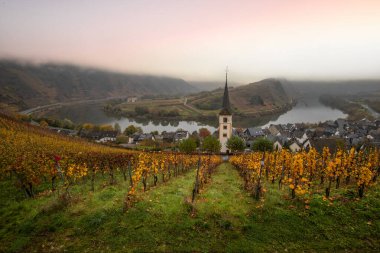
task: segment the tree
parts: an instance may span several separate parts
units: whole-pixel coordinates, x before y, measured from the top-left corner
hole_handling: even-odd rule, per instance
[[[17,114],[17,115],[16,117],[21,120],[26,122],[30,122],[32,118],[31,115]]]
[[[113,131],[114,129],[112,125],[104,124],[106,125],[101,125],[100,127],[100,131]]]
[[[99,125],[94,125],[94,127],[90,130],[93,131],[102,131],[101,128],[101,126]]]
[[[90,123],[84,123],[82,126],[83,129],[88,130],[92,130],[94,127],[94,125]]]
[[[196,143],[197,147],[199,147],[201,142],[200,139],[200,138],[197,131],[193,131],[193,132],[190,137],[190,138],[194,139],[194,140]]]
[[[135,107],[135,111],[138,115],[142,115],[149,114],[149,109],[147,107],[143,106],[137,106]]]
[[[203,150],[211,152],[220,152],[221,146],[221,144],[219,140],[215,137],[211,135],[209,136],[208,136],[204,139],[203,144],[202,146]]]
[[[66,118],[65,118],[62,123],[62,127],[65,128],[70,129],[74,129],[75,127],[74,123],[70,120]],[[58,121],[57,123],[59,123]]]
[[[289,141],[286,141],[283,146],[282,149],[286,149],[289,150],[290,149],[290,145]]]
[[[176,109],[172,109],[174,110],[169,111],[167,115],[169,117],[175,117],[180,116],[180,114],[178,110]]]
[[[200,128],[199,131],[199,137],[203,139],[206,138],[206,137],[211,135],[210,131],[206,128]]]
[[[142,128],[140,127],[136,127],[137,132],[136,130],[136,132],[142,134],[143,132]]]
[[[116,143],[119,144],[123,143],[127,143],[129,142],[129,138],[127,136],[123,135],[118,135],[116,138]]]
[[[194,152],[197,146],[195,140],[191,138],[187,138],[189,139],[182,140],[179,144],[179,150],[182,152],[186,153],[190,153]]]
[[[114,127],[115,131],[117,131],[120,135],[121,131],[121,128],[119,124],[119,123],[116,122],[114,125]]]
[[[273,149],[273,143],[269,140],[265,138],[258,138],[253,142],[252,146],[252,150],[257,151],[272,151]]]
[[[228,149],[234,152],[239,151],[243,151],[245,149],[245,145],[243,140],[237,136],[231,136],[233,137],[229,138],[226,145]]]
[[[155,148],[159,147],[159,143],[151,139],[146,139],[142,141],[141,141],[139,145],[142,146]]]
[[[49,126],[47,122],[45,120],[41,120],[43,121],[40,121],[39,125],[44,128],[47,128]]]
[[[141,128],[142,127],[136,127],[133,125],[129,125],[124,131],[124,135],[129,136],[133,135],[135,133],[141,133],[143,132]]]

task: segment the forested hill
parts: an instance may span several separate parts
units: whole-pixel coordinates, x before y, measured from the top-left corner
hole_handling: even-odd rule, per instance
[[[41,105],[58,102],[65,102],[75,100],[100,99],[109,97],[155,95],[166,95],[189,94],[198,90],[181,79],[153,76],[116,73],[112,72],[69,65],[47,64],[41,65],[21,64],[16,62],[4,60],[0,62],[0,106],[9,105],[17,109],[24,109]]]

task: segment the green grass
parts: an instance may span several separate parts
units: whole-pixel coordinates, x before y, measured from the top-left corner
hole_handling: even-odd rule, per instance
[[[379,251],[380,243],[380,188],[376,186],[367,192],[366,197],[361,201],[347,195],[343,200],[323,201],[321,195],[316,195],[310,204],[310,209],[306,210],[301,200],[289,200],[287,190],[279,191],[277,185],[265,184],[267,191],[263,200],[256,201],[242,189],[242,181],[237,172],[230,164],[225,163],[218,167],[210,182],[197,197],[194,204],[190,203],[191,193],[194,181],[195,170],[162,183],[146,192],[139,192],[135,205],[126,212],[123,212],[123,201],[129,185],[118,177],[118,184],[114,186],[104,186],[107,178],[98,178],[95,193],[90,192],[89,183],[76,186],[71,190],[72,198],[69,204],[57,199],[57,195],[45,195],[32,199],[26,199],[20,194],[16,194],[12,185],[8,182],[1,182],[0,187],[0,252],[123,252],[172,251],[203,252],[213,251],[238,252],[290,252]]]

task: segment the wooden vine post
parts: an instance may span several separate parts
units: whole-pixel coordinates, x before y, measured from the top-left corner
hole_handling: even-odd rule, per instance
[[[197,170],[196,174],[196,178],[193,191],[192,196],[192,203],[194,202],[196,194],[198,193],[199,189],[198,190],[199,186],[199,173],[201,162],[201,158],[199,154],[199,156]]]

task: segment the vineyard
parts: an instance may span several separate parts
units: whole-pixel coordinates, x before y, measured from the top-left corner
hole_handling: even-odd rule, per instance
[[[25,192],[27,196],[31,198],[35,196],[34,189],[43,182],[49,182],[51,186],[51,191],[56,191],[57,181],[61,182],[62,188],[68,197],[70,193],[70,187],[79,181],[90,182],[91,191],[94,191],[95,178],[99,175],[108,177],[109,185],[116,184],[115,173],[122,173],[124,181],[129,180],[129,189],[126,199],[126,207],[133,203],[133,198],[138,187],[142,184],[143,192],[148,189],[149,181],[153,181],[152,185],[157,186],[159,179],[163,182],[197,167],[197,176],[195,180],[195,193],[210,179],[212,170],[221,162],[220,157],[213,155],[188,155],[177,153],[158,153],[138,152],[104,146],[87,142],[82,140],[60,136],[41,128],[18,122],[17,120],[4,116],[0,120],[0,137],[1,141],[0,150],[1,157],[0,164],[2,179],[14,179],[16,186]]]
[[[335,154],[331,154],[328,147],[325,147],[320,155],[315,149],[311,148],[308,152],[304,151],[293,154],[284,149],[280,152],[254,153],[234,156],[230,161],[234,165],[240,170],[240,173],[244,179],[244,188],[253,193],[258,200],[264,191],[262,184],[264,179],[271,182],[273,184],[277,183],[280,190],[285,186],[291,191],[291,198],[300,197],[311,197],[314,192],[319,192],[322,188],[325,192],[325,198],[331,197],[331,189],[334,183],[337,190],[343,184],[350,189],[353,187],[356,188],[358,197],[362,198],[366,189],[372,185],[376,184],[377,178],[380,172],[380,153],[378,149],[362,150],[357,152],[353,147],[349,151],[339,150]]]
[[[0,252],[34,252],[93,251],[101,248],[104,252],[143,251],[282,251],[286,250],[303,251],[359,250],[376,251],[380,245],[380,190],[377,185],[377,179],[380,172],[380,153],[378,149],[355,150],[339,150],[333,154],[326,147],[321,154],[313,149],[296,153],[285,150],[278,152],[256,152],[231,156],[228,163],[222,163],[221,156],[201,153],[187,154],[172,152],[140,152],[100,145],[75,138],[61,136],[40,127],[32,126],[7,115],[0,115],[0,189],[1,195]]]

